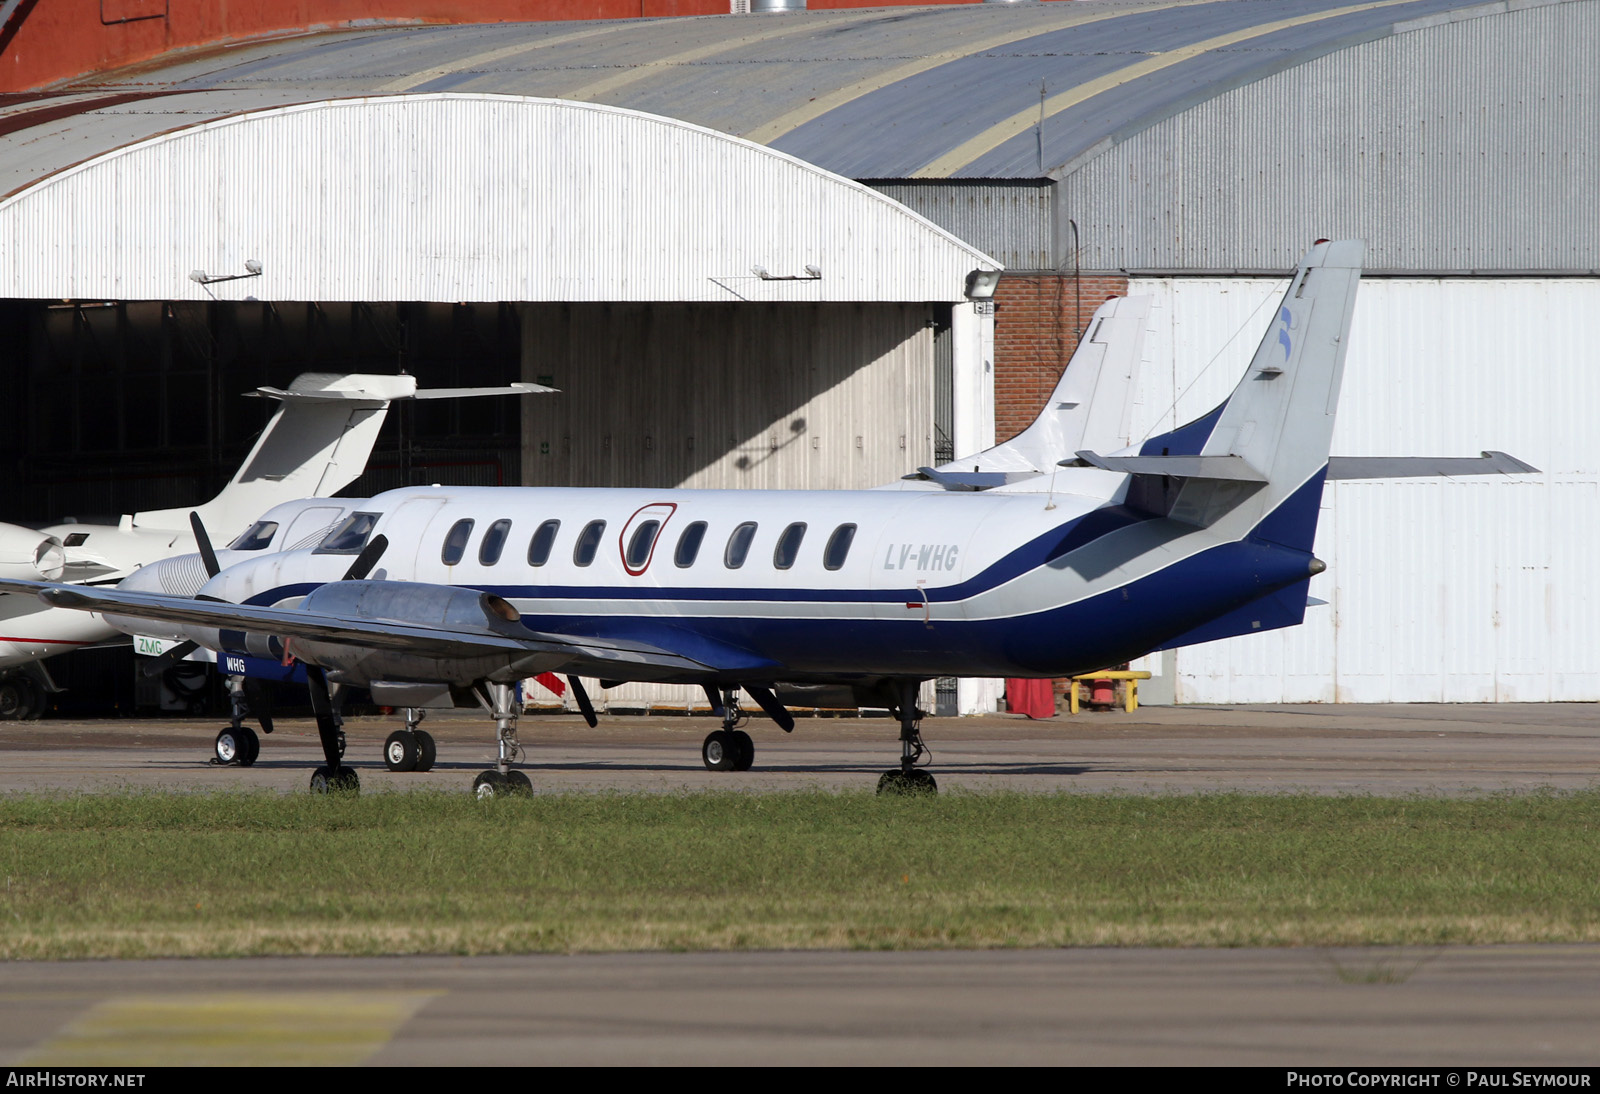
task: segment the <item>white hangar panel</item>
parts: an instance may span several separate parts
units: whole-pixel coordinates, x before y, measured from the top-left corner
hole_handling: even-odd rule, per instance
[[[768,148],[679,121],[596,104],[505,96],[439,94],[332,100],[229,116],[141,141],[52,175],[0,202],[0,296],[17,298],[224,299],[411,301],[960,301],[967,272],[996,265],[988,257],[875,191]],[[262,263],[262,276],[201,286],[189,273],[243,274],[247,260]]]
[[[1589,361],[1600,338],[1600,279],[1368,279],[1358,296],[1333,448],[1335,455],[1475,455],[1486,448],[1507,451],[1541,469],[1538,475],[1338,482],[1326,489],[1315,551],[1330,567],[1311,581],[1311,594],[1329,604],[1309,608],[1304,626],[1180,649],[1170,659],[1179,702],[1600,701],[1600,630],[1591,607],[1600,600],[1600,576],[1591,559],[1600,524],[1600,436],[1589,421],[1600,400],[1600,376]],[[1241,374],[1284,282],[1265,279],[1134,279],[1129,292],[1158,297],[1142,376],[1135,435],[1157,432],[1214,407]]]

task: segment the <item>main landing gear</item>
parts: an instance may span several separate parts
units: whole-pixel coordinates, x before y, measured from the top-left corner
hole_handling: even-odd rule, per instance
[[[533,791],[531,781],[524,772],[512,770],[510,766],[521,754],[516,728],[518,713],[515,688],[510,685],[487,682],[483,685],[487,696],[474,689],[474,693],[480,703],[496,721],[499,757],[495,768],[481,773],[475,778],[473,786],[475,796],[481,801],[509,795],[531,795]]]
[[[312,793],[347,792],[359,792],[359,780],[355,770],[342,764],[345,742],[339,718],[334,709],[325,674],[321,668],[307,665],[308,688],[326,763],[315,770],[309,783]]]
[[[405,711],[406,727],[390,734],[385,743],[383,753],[386,767],[393,772],[426,772],[433,767],[437,755],[436,744],[431,734],[418,728],[426,712],[420,708],[408,707]]]
[[[714,771],[745,771],[751,768],[754,758],[753,738],[737,727],[747,723],[749,715],[741,710],[736,689],[723,689],[720,698],[708,686],[707,690],[715,706],[720,708],[723,725],[722,729],[714,731],[705,738],[702,747],[702,758],[706,769]]]
[[[930,772],[916,765],[926,755],[930,755],[920,736],[920,722],[923,712],[917,709],[916,704],[920,681],[896,681],[896,705],[894,712],[901,725],[900,737],[902,753],[899,769],[887,771],[881,776],[878,785],[878,794],[937,794],[937,784]]]

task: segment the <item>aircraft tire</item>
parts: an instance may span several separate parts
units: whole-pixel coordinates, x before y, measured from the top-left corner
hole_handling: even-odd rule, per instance
[[[515,796],[532,797],[534,792],[530,777],[521,771],[511,771],[506,774],[506,788],[509,794]]]
[[[414,733],[418,743],[417,759],[414,770],[418,772],[425,772],[431,770],[437,759],[437,750],[435,741],[431,734],[426,731],[419,730]]]
[[[310,789],[313,794],[324,794],[338,792],[359,792],[359,779],[354,769],[342,765],[333,772],[323,765],[316,768],[311,777]]]
[[[28,706],[20,716],[24,720],[39,720],[50,706],[50,694],[34,680],[27,680],[26,693],[28,697]]]
[[[737,745],[727,731],[717,730],[709,734],[702,743],[702,758],[705,768],[714,771],[728,771],[737,769],[736,763],[740,754]]]
[[[239,766],[244,767],[252,766],[260,756],[260,739],[256,732],[248,727],[240,727],[238,744],[240,749],[237,759]]]
[[[478,801],[485,801],[506,795],[508,791],[507,781],[498,770],[489,770],[480,773],[475,779],[473,785],[473,792]]]
[[[230,726],[222,729],[214,740],[214,762],[220,765],[227,765],[241,763],[241,758],[247,750],[243,740],[244,729],[236,730]]]
[[[736,756],[732,770],[739,771],[748,771],[752,767],[755,754],[755,749],[753,741],[749,734],[741,730],[734,730],[729,732],[729,736],[735,747]]]
[[[21,719],[27,707],[26,697],[21,678],[0,680],[0,721]]]
[[[409,772],[417,769],[420,756],[420,744],[415,734],[403,729],[391,733],[386,740],[383,749],[384,763],[390,772]]]

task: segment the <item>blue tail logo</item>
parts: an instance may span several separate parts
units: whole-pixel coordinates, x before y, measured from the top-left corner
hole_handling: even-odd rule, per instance
[[[1285,354],[1285,362],[1290,358],[1292,346],[1289,331],[1292,325],[1292,316],[1288,308],[1282,308],[1279,320],[1283,325],[1278,334],[1278,342],[1283,346]]]

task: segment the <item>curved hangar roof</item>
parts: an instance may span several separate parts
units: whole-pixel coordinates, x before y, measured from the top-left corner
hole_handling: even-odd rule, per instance
[[[12,163],[12,190],[19,171],[48,171],[51,158],[164,129],[191,117],[314,98],[436,92],[512,94],[602,103],[673,117],[770,146],[856,179],[957,178],[1012,179],[1050,177],[1105,140],[1144,127],[1227,90],[1337,50],[1464,13],[1508,5],[1440,0],[1081,0],[1037,5],[967,5],[599,22],[391,28],[323,33],[236,48],[100,79],[92,90],[28,104],[0,124],[36,129],[37,144]],[[74,137],[54,148],[49,133],[64,124]],[[88,113],[122,119],[107,127],[87,119]]]
[[[862,185],[771,149],[672,119],[595,104],[488,95],[426,94],[322,101],[224,117],[140,141],[59,172],[0,201],[0,295],[23,298],[622,301],[960,301],[968,272],[994,261],[890,199]]]

